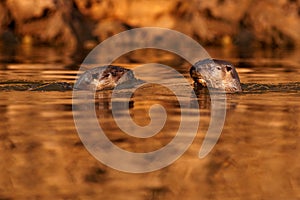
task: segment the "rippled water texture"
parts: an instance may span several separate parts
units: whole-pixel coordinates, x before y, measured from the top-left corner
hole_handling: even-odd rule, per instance
[[[200,109],[200,127],[193,143],[186,153],[170,166],[154,172],[141,174],[132,174],[116,171],[98,162],[85,148],[80,140],[75,128],[72,112],[72,88],[82,56],[73,56],[63,55],[58,49],[24,47],[9,51],[2,47],[0,51],[0,111],[2,119],[0,126],[0,199],[210,199],[300,199],[300,144],[299,140],[300,128],[299,120],[300,106],[300,64],[299,51],[254,51],[246,54],[235,49],[207,49],[211,56],[233,62],[237,67],[244,89],[244,93],[227,95],[227,113],[224,128],[217,144],[209,155],[202,160],[197,157],[210,120],[210,99],[207,92],[198,92],[197,99]],[[165,126],[156,136],[146,139],[130,137],[118,129],[111,113],[111,91],[97,92],[94,102],[98,119],[110,140],[123,149],[135,152],[149,152],[160,148],[169,143],[175,135],[180,123],[180,107],[172,91],[158,85],[145,85],[137,90],[130,104],[130,114],[137,124],[144,126],[151,122],[147,112],[152,104],[161,104],[166,108],[168,116]],[[156,62],[167,64],[180,72],[192,83],[188,73],[189,64],[167,53],[147,51],[149,52],[136,53],[120,58],[117,62],[126,67],[133,68],[139,63]],[[168,80],[176,85],[176,76]],[[192,115],[189,120],[194,120]]]

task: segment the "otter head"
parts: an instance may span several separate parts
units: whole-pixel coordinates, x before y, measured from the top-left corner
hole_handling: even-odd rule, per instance
[[[190,74],[194,81],[196,86],[213,88],[218,89],[223,89],[227,92],[229,93],[240,92],[242,91],[240,83],[240,80],[237,72],[232,64],[226,61],[219,60],[213,59],[207,59],[199,61],[190,69]]]
[[[112,89],[116,87],[117,85],[125,82],[129,80],[134,79],[134,75],[132,71],[128,69],[122,67],[109,65],[110,66],[107,66],[99,67],[88,70],[84,73],[82,74],[78,80],[75,85],[75,88],[80,89],[90,89],[101,90]]]

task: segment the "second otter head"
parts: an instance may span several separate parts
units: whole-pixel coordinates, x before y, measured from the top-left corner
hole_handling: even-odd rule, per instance
[[[117,66],[110,65],[108,66],[98,67],[88,70],[80,76],[74,87],[77,89],[91,89],[100,90],[113,89],[118,85],[130,80],[134,80],[136,78],[135,77],[132,70]]]
[[[204,60],[198,61],[198,62],[194,64],[190,70],[190,74],[194,81],[196,86],[206,87],[218,89],[223,89],[227,92],[229,93],[240,92],[242,91],[240,83],[240,80],[237,72],[232,64],[226,61],[213,59],[206,59]]]

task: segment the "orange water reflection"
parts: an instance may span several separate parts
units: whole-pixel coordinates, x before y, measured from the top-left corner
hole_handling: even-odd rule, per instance
[[[300,171],[299,152],[300,144],[299,140],[300,126],[300,96],[299,91],[287,92],[274,92],[235,94],[227,96],[227,113],[225,125],[219,141],[210,154],[203,159],[198,159],[198,153],[210,119],[209,97],[204,95],[198,96],[201,118],[199,131],[194,142],[186,153],[172,165],[156,172],[141,174],[132,174],[120,172],[109,168],[99,162],[89,154],[82,144],[78,136],[74,125],[72,113],[72,92],[30,92],[10,91],[0,93],[0,111],[2,118],[0,125],[0,198],[11,199],[39,198],[44,199],[164,199],[296,199],[300,197]],[[159,148],[171,140],[180,120],[180,113],[174,100],[167,91],[157,99],[143,99],[141,93],[136,95],[134,106],[132,110],[133,119],[144,125],[148,123],[147,112],[150,103],[163,102],[168,111],[169,117],[167,127],[162,134],[147,141],[129,138],[115,127],[111,127],[114,123],[110,113],[110,97],[98,99],[98,116],[106,120],[99,123],[109,129],[108,135],[116,144],[125,149],[143,152]],[[240,65],[239,71],[241,80],[246,83],[258,82],[269,83],[291,82],[299,81],[300,61],[296,58],[292,59],[288,56],[278,64],[278,58],[272,63],[272,58],[264,57],[257,59],[239,59],[232,55],[225,58]],[[18,67],[0,71],[0,76],[9,78],[11,74],[23,74],[24,78],[38,80],[35,73],[40,73],[42,78],[45,74],[51,79],[65,69],[66,76],[54,80],[72,80],[75,74],[71,71],[64,68],[58,70],[53,66],[50,72],[45,73],[45,70],[29,69],[33,66],[28,63],[27,71],[21,71]],[[147,91],[148,95],[159,90],[154,87]],[[185,74],[188,78],[188,70],[181,69]],[[105,92],[99,92],[100,97],[105,97]]]

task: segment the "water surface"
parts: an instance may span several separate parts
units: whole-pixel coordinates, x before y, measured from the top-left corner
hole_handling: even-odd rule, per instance
[[[299,51],[270,52],[266,51],[255,51],[250,55],[243,56],[237,50],[207,49],[213,57],[225,59],[232,62],[237,66],[241,81],[246,85],[263,84],[269,87],[280,84],[291,85],[283,90],[253,89],[244,93],[227,95],[227,113],[224,128],[217,144],[209,155],[202,160],[197,157],[210,121],[210,99],[208,93],[201,93],[197,95],[200,111],[200,127],[193,143],[186,153],[173,164],[158,171],[141,174],[123,173],[105,166],[95,159],[84,147],[78,135],[74,124],[72,110],[72,90],[64,90],[18,91],[11,89],[0,91],[0,112],[3,120],[0,126],[0,199],[7,199],[167,199],[300,199],[300,189],[299,137],[300,129],[299,118],[300,108],[299,77],[300,68]],[[180,111],[177,100],[171,90],[153,84],[137,90],[132,100],[130,112],[133,120],[142,127],[149,123],[148,111],[151,105],[158,103],[166,108],[168,116],[166,124],[162,131],[152,138],[144,139],[130,137],[118,129],[111,114],[111,91],[97,92],[95,99],[96,111],[99,123],[106,131],[108,138],[121,148],[135,152],[149,152],[160,148],[169,143],[175,135],[180,122]],[[0,83],[6,87],[5,83],[18,84],[26,82],[51,83],[55,82],[73,84],[81,60],[63,56],[58,50],[44,48],[27,52],[17,51],[0,55]],[[183,74],[191,84],[188,72],[189,64],[168,54],[154,55],[149,60],[168,64]],[[130,63],[125,57],[117,62],[132,69],[148,55],[140,57],[136,53]],[[176,77],[170,81],[176,82]]]

